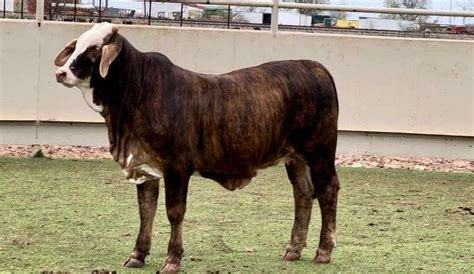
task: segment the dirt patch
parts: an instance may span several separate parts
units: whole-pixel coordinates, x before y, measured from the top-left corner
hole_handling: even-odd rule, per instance
[[[42,145],[41,148],[46,157],[54,159],[112,159],[108,147],[80,146],[58,145]],[[0,145],[0,156],[17,157],[30,157],[37,146],[33,145]]]
[[[463,172],[474,173],[474,161],[455,159],[429,158],[403,157],[393,157],[369,155],[338,155],[336,162],[339,166],[341,166],[375,168],[398,169],[407,169],[425,171]]]
[[[370,155],[346,155],[338,154],[336,162],[337,166],[352,167],[379,168],[392,169],[405,169],[425,171],[461,172],[474,173],[474,161],[455,159],[429,158],[401,157],[394,157]],[[112,159],[107,147],[81,146],[55,145],[43,145],[41,148],[46,157],[56,159],[56,158],[75,159]],[[35,147],[34,145],[0,145],[0,157],[4,156],[15,157],[30,157]]]

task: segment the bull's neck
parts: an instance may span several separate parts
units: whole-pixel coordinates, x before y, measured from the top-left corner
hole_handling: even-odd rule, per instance
[[[136,76],[141,74],[144,66],[145,58],[144,54],[135,49],[123,38],[124,42],[119,55],[110,66],[108,74],[104,79],[99,75],[98,70],[93,74],[92,81],[94,102],[103,106],[103,110],[100,114],[104,117],[108,132],[110,151],[115,161],[121,164],[125,163],[132,150],[132,146],[136,145],[131,129],[133,122],[131,108],[135,103],[136,97],[131,94],[134,90],[140,90],[142,87]]]
[[[104,79],[100,77],[97,70],[91,84],[94,88],[94,100],[104,106],[103,110],[101,114],[105,119],[109,134],[110,150],[115,160],[120,162],[127,158],[130,146],[138,146],[138,142],[135,138],[134,133],[134,129],[136,117],[133,115],[142,115],[137,110],[147,104],[154,96],[150,95],[162,92],[163,88],[166,84],[167,75],[173,71],[174,66],[168,58],[160,54],[148,54],[140,52],[133,47],[124,37],[123,46],[118,56],[111,64],[108,75]]]

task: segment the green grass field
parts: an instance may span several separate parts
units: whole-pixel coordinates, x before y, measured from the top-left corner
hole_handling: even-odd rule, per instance
[[[474,270],[474,214],[474,174],[469,174],[354,168],[339,168],[342,187],[339,198],[337,247],[333,253],[333,261],[327,265],[314,265],[312,261],[319,236],[320,219],[318,206],[314,208],[308,244],[299,262],[282,262],[281,256],[288,241],[293,220],[292,191],[283,166],[277,166],[260,172],[248,187],[240,191],[230,192],[213,182],[199,177],[192,178],[184,227],[185,253],[182,270],[187,271],[257,271],[306,273],[324,270],[333,272],[392,271],[400,272],[413,271],[467,272]],[[0,271],[39,271],[46,270],[63,271],[122,270],[122,264],[132,250],[139,225],[135,186],[127,183],[117,165],[111,161],[90,161],[0,158]],[[160,269],[164,260],[168,240],[169,228],[164,209],[164,196],[161,190],[155,227],[152,250],[144,270],[148,272]]]

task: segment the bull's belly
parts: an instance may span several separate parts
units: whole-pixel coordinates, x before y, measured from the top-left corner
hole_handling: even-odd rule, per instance
[[[217,165],[213,166],[198,167],[196,171],[203,177],[213,180],[228,190],[233,191],[237,189],[241,189],[249,185],[253,177],[257,176],[257,171],[277,164],[285,157],[283,155],[282,157],[274,158],[270,161],[265,161],[265,162],[252,165],[251,163],[247,162],[238,164],[234,164],[224,161]]]
[[[233,191],[237,189],[241,189],[245,187],[249,184],[250,184],[251,180],[256,174],[257,173],[250,175],[233,175],[220,173],[210,172],[198,172],[201,176],[215,181],[228,190]]]

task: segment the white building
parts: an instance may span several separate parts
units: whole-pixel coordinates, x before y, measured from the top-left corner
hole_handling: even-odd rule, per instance
[[[233,9],[233,14],[239,15],[242,21],[249,23],[257,24],[261,24],[265,23],[269,24],[271,19],[271,8],[261,8],[254,11],[248,11],[236,9]],[[278,23],[280,25],[305,26],[311,26],[312,21],[312,17],[307,15],[300,14],[292,10],[279,10]]]
[[[408,30],[419,30],[419,25],[415,22],[403,20],[393,19],[388,19],[373,17],[360,17],[359,20],[359,27],[357,28],[364,29],[387,30],[401,31]]]

